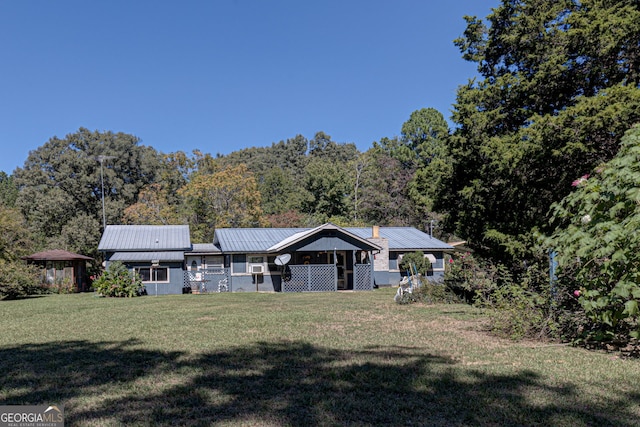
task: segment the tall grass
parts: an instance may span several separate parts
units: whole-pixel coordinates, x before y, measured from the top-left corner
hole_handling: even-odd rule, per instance
[[[547,425],[566,426],[637,425],[640,415],[640,361],[568,347],[504,341],[488,335],[484,330],[486,322],[481,312],[467,305],[398,305],[393,302],[393,288],[359,293],[270,294],[222,294],[106,299],[87,294],[48,296],[0,303],[0,404],[65,404],[67,425],[361,425]]]

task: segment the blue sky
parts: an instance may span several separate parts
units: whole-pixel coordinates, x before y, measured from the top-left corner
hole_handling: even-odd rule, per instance
[[[301,134],[310,139],[320,129],[339,142],[353,142],[363,151],[382,138],[396,136],[413,111],[427,107],[436,108],[449,118],[457,87],[475,75],[475,65],[464,61],[452,41],[464,31],[463,15],[487,16],[499,0],[454,0],[444,1],[410,0],[335,0],[312,1],[290,0],[129,1],[8,0],[0,2],[0,51],[3,59],[0,69],[0,170],[10,173],[23,165],[30,151],[38,148],[55,135],[61,138],[83,127],[93,130],[131,133],[163,153],[199,149],[214,155],[254,146],[263,146]]]

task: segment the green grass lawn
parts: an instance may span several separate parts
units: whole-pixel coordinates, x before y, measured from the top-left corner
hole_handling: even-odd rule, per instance
[[[0,404],[64,404],[67,425],[212,425],[301,426],[330,425],[376,426],[380,425],[489,426],[539,425],[544,426],[636,426],[640,424],[640,361],[566,346],[508,342],[484,333],[485,320],[481,312],[466,305],[398,305],[393,302],[394,289],[383,289],[372,292],[300,294],[216,294],[112,299],[96,298],[92,294],[58,295],[0,302]]]

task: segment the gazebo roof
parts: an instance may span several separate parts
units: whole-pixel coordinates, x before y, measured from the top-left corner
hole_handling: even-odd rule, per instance
[[[93,258],[79,254],[74,253],[58,249],[39,252],[25,257],[21,258],[25,260],[36,261],[63,261],[86,260],[93,260]]]

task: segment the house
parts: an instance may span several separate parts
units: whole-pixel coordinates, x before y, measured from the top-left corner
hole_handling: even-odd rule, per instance
[[[93,260],[93,258],[59,249],[54,249],[35,253],[22,258],[30,264],[36,265],[40,268],[42,275],[42,285],[49,287],[62,287],[66,286],[72,291],[78,291],[80,292],[89,290],[87,278],[87,272],[86,263]]]
[[[112,226],[107,226],[99,247],[108,262],[119,260],[141,275],[149,294],[181,293],[186,289],[192,292],[231,291],[235,292],[254,291],[298,292],[304,291],[370,290],[377,286],[397,285],[404,273],[399,267],[403,254],[420,250],[430,259],[432,267],[428,274],[435,280],[444,275],[444,254],[453,251],[452,247],[412,227],[378,227],[344,228],[328,223],[314,228],[216,228],[213,243],[191,244],[188,239],[188,226]],[[166,239],[165,245],[160,247],[163,240],[153,237],[160,232],[172,230],[176,227],[183,227],[179,238]]]
[[[181,293],[184,286],[184,272],[185,252],[192,250],[188,225],[108,225],[105,230],[98,246],[98,250],[104,253],[107,266],[110,262],[119,261],[126,265],[132,271],[140,275],[148,293],[156,295]]]

